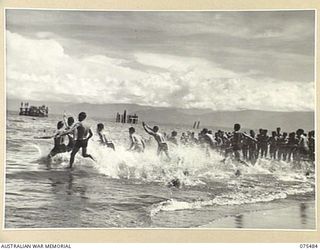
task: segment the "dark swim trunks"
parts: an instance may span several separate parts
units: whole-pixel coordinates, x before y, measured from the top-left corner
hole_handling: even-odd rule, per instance
[[[115,149],[115,147],[113,143],[106,143],[107,147],[112,148],[114,151]]]
[[[74,148],[82,148],[80,147],[85,148],[88,146],[88,140],[76,140],[74,146]]]
[[[167,143],[163,143],[159,144],[159,151],[168,151],[168,147]]]
[[[68,152],[72,150],[74,146],[75,143],[72,137],[70,136],[68,136],[69,142],[67,146],[67,150]]]
[[[52,157],[56,155],[57,154],[67,152],[67,146],[65,144],[61,144],[59,145],[55,145],[53,149],[51,150],[49,155]]]

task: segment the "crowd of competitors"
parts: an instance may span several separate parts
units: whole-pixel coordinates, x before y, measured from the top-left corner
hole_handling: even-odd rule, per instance
[[[253,163],[259,158],[268,158],[273,160],[286,161],[300,161],[302,160],[315,161],[315,134],[314,130],[305,133],[304,129],[299,129],[295,132],[290,132],[289,134],[286,132],[281,133],[281,128],[278,128],[269,135],[267,129],[259,129],[257,135],[254,130],[250,130],[249,134],[240,131],[240,124],[234,124],[234,132],[230,132],[219,130],[214,133],[206,128],[202,129],[198,134],[198,138],[195,137],[195,133],[189,131],[180,133],[182,134],[179,141],[177,131],[172,131],[171,135],[167,140],[177,145],[179,144],[186,145],[201,145],[219,152],[227,157],[233,157],[237,160],[248,161]]]
[[[305,133],[303,129],[299,129],[295,132],[281,132],[281,128],[278,128],[269,135],[267,129],[262,129],[256,134],[254,130],[250,130],[249,134],[242,132],[240,124],[234,124],[234,130],[229,132],[220,130],[214,132],[204,127],[196,136],[194,132],[189,131],[183,132],[179,135],[176,131],[172,131],[169,136],[166,132],[161,133],[158,126],[151,127],[143,122],[142,125],[146,133],[150,135],[157,143],[157,154],[166,156],[168,160],[171,160],[169,147],[175,147],[180,145],[189,146],[198,146],[204,149],[207,155],[210,155],[211,151],[216,151],[225,156],[225,158],[230,157],[245,164],[248,162],[255,163],[258,158],[268,158],[273,160],[286,161],[300,161],[304,160],[311,161],[315,161],[315,135],[314,130]],[[70,157],[70,167],[72,167],[75,156],[81,148],[82,150],[82,156],[94,159],[87,151],[88,142],[95,133],[97,139],[101,145],[116,150],[116,148],[110,137],[106,132],[102,123],[98,123],[94,134],[90,127],[86,122],[86,112],[81,112],[78,116],[78,120],[76,123],[73,117],[67,117],[65,114],[62,121],[57,122],[57,132],[52,136],[39,137],[45,139],[54,138],[54,147],[48,155],[49,162],[57,154],[67,152],[71,152]],[[139,153],[143,153],[148,142],[144,140],[142,136],[138,135],[133,127],[128,129],[130,144],[128,151],[134,151]]]

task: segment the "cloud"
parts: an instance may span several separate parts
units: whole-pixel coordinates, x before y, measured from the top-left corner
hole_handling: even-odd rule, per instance
[[[17,33],[7,31],[7,97],[24,100],[31,100],[98,103],[133,103],[156,106],[190,108],[210,108],[216,110],[258,109],[267,110],[314,110],[314,82],[281,81],[265,77],[256,78],[251,73],[242,74],[220,67],[216,62],[207,60],[199,57],[179,56],[168,54],[133,52],[129,59],[114,58],[99,54],[79,57],[69,55],[65,51],[63,46],[49,34],[43,34],[36,38],[28,38]],[[137,63],[142,66],[138,69],[129,66]]]

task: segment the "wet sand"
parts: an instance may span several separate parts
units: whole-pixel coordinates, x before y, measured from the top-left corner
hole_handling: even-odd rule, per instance
[[[315,203],[310,201],[295,204],[285,208],[274,209],[240,214],[216,220],[208,224],[201,226],[203,228],[230,228],[263,229],[296,229],[313,230],[316,228],[315,221]]]

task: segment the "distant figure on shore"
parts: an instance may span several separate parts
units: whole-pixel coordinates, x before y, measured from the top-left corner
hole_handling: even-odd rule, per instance
[[[57,131],[54,136],[51,137],[54,138],[54,147],[50,152],[48,156],[48,160],[50,160],[56,155],[62,153],[67,152],[67,147],[65,143],[65,139],[66,137],[67,136],[63,135],[64,129],[63,130],[64,125],[62,121],[59,121],[57,124]],[[44,136],[43,138],[45,138]]]
[[[71,153],[70,160],[69,168],[72,168],[74,161],[75,156],[80,149],[81,147],[82,149],[82,156],[85,158],[90,157],[94,162],[94,158],[89,154],[87,154],[87,148],[89,139],[93,136],[92,130],[91,130],[89,126],[85,124],[84,120],[85,120],[87,116],[85,112],[81,112],[78,116],[78,122],[68,131],[63,134],[65,134],[74,133],[75,137],[74,136],[75,143],[73,149]]]
[[[108,137],[104,129],[104,124],[100,123],[98,124],[97,125],[97,133],[99,137],[100,141],[101,144],[105,145],[110,148],[112,148],[115,152],[115,147],[113,142],[111,140],[109,136]]]
[[[142,122],[143,127],[145,131],[149,134],[153,136],[156,141],[158,145],[157,154],[159,155],[163,153],[167,156],[168,159],[171,159],[168,152],[168,146],[163,135],[159,132],[159,127],[157,126],[152,127],[154,128],[149,127],[145,122]]]
[[[131,151],[140,152],[138,153],[144,152],[145,148],[145,144],[143,138],[139,135],[135,133],[135,129],[134,127],[130,127],[129,130],[129,136],[131,143],[131,145],[129,149],[127,150]]]

